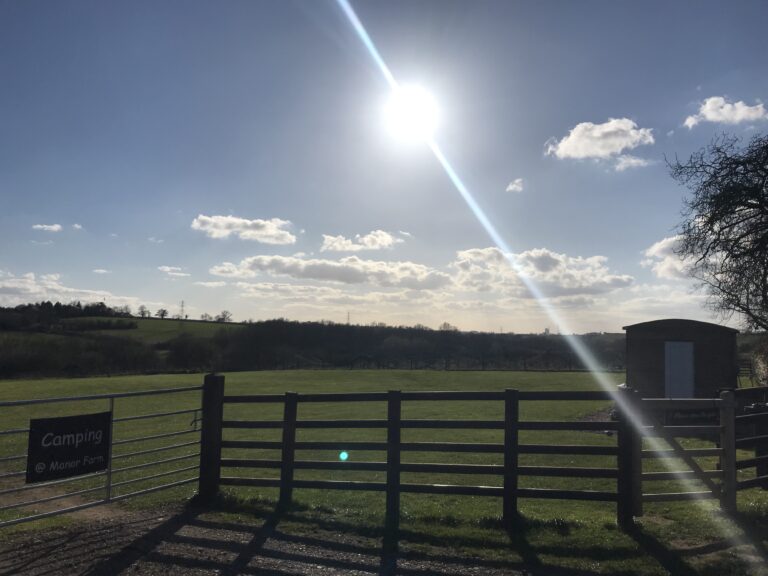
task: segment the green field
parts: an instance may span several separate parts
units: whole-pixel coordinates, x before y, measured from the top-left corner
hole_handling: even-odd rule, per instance
[[[402,548],[410,551],[448,549],[457,554],[498,562],[604,574],[728,574],[761,573],[745,559],[745,547],[737,548],[725,539],[716,504],[649,503],[633,537],[617,530],[614,504],[520,499],[523,522],[511,536],[500,528],[501,502],[499,498],[402,494],[401,507]],[[227,394],[407,390],[592,390],[598,388],[592,376],[582,373],[388,371],[289,371],[226,374]],[[384,493],[294,490],[295,503],[281,526],[296,533],[309,533],[321,526],[367,535],[380,535],[383,524]],[[201,384],[201,375],[164,375],[140,377],[1,381],[0,400],[130,391]],[[403,404],[403,418],[501,419],[501,402],[412,402]],[[608,402],[522,402],[521,420],[569,420],[604,416]],[[231,519],[265,513],[275,505],[276,489],[228,488],[218,514]],[[106,401],[2,409],[2,429],[25,427],[29,418],[106,410]],[[385,418],[385,402],[299,405],[299,419]],[[115,417],[197,407],[199,391],[177,395],[117,400]],[[739,493],[740,522],[745,523],[752,539],[764,545],[768,535],[768,492],[749,490]],[[502,431],[462,430],[403,430],[404,441],[502,442]],[[116,424],[116,440],[193,428],[190,414],[168,418]],[[615,437],[596,432],[521,432],[520,443],[615,445]],[[616,488],[613,480],[520,477],[520,486],[605,490]],[[615,466],[614,457],[520,455],[520,465]],[[385,440],[385,430],[299,430],[297,440]],[[403,453],[403,462],[501,463],[501,455],[428,453]],[[423,483],[501,485],[500,476],[402,474],[402,482]],[[225,419],[281,419],[281,404],[227,406]],[[143,508],[186,499],[194,493],[194,484],[126,501],[123,506]],[[299,471],[296,479],[384,480],[383,472]],[[114,480],[125,481],[196,464],[195,457],[154,468],[125,472]],[[225,430],[225,438],[279,440],[279,430]],[[24,452],[24,436],[0,436],[0,457]],[[119,494],[195,475],[188,472],[153,480],[144,480],[115,490]],[[278,451],[226,451],[225,457],[280,459]],[[223,475],[277,477],[278,470],[224,469]],[[197,437],[192,435],[144,442],[140,448],[158,447]],[[350,461],[385,460],[383,452],[350,453]],[[670,482],[656,483],[645,491],[666,492],[690,489]],[[338,459],[336,452],[297,453],[297,459]],[[137,465],[158,458],[152,455],[122,459],[119,466]],[[194,445],[163,453],[169,457],[193,453]],[[74,482],[71,490],[97,485],[95,479]],[[116,455],[140,449],[138,444],[115,448]],[[726,523],[730,536],[742,532],[736,524]],[[644,470],[664,470],[658,462],[650,461]],[[706,468],[715,468],[715,461],[700,459]],[[614,383],[622,382],[622,374],[610,374]],[[19,468],[5,464],[0,474]]]
[[[165,319],[153,318],[107,318],[97,317],[91,318],[85,317],[67,320],[64,325],[83,324],[87,325],[92,322],[109,320],[119,322],[130,322],[136,324],[136,328],[108,330],[88,330],[84,333],[121,337],[127,337],[149,345],[154,345],[165,342],[184,334],[195,337],[210,338],[214,336],[221,330],[239,330],[243,325],[232,323],[222,323],[206,321]]]

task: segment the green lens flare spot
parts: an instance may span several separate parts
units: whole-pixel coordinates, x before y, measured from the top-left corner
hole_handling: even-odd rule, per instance
[[[342,461],[346,461],[349,457],[349,456],[348,452],[344,451],[341,451],[339,455],[339,459]]]

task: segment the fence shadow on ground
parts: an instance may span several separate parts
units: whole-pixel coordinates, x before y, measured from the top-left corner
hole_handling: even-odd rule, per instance
[[[500,575],[593,576],[604,571],[568,569],[557,565],[577,557],[599,564],[604,561],[652,557],[670,573],[683,576],[697,576],[701,573],[687,562],[693,555],[728,550],[728,542],[710,544],[703,549],[674,551],[638,525],[630,531],[626,546],[617,547],[594,542],[591,546],[575,548],[566,540],[571,527],[565,522],[554,527],[564,536],[562,545],[532,543],[532,533],[542,528],[542,522],[523,519],[509,529],[507,542],[474,541],[458,533],[455,537],[431,534],[427,531],[405,527],[400,531],[401,553],[397,558],[382,553],[383,529],[358,525],[313,513],[297,504],[284,511],[266,502],[231,502],[221,498],[213,507],[202,507],[192,504],[145,532],[140,521],[130,519],[125,534],[131,534],[115,547],[109,525],[87,526],[48,538],[43,534],[31,544],[2,559],[0,575],[29,573],[37,576],[75,573],[88,576],[203,573],[281,576],[300,574],[364,574],[420,576],[454,576],[468,574]],[[521,560],[511,561],[471,558],[454,551],[467,547],[486,548],[492,557],[511,552]],[[74,568],[71,562],[85,553],[97,560],[87,567]],[[754,519],[744,518],[740,525],[743,531],[755,529]]]
[[[388,576],[396,574],[430,576],[458,575],[481,570],[486,574],[543,574],[555,576],[590,576],[599,572],[562,568],[545,559],[579,556],[597,562],[617,558],[617,554],[629,558],[651,555],[669,572],[683,576],[695,576],[699,573],[687,563],[685,557],[669,548],[638,527],[629,534],[639,546],[620,549],[596,544],[575,551],[568,545],[534,545],[528,539],[529,531],[537,527],[535,522],[522,520],[508,530],[509,543],[469,542],[466,537],[438,537],[422,531],[401,530],[400,538],[407,550],[396,557],[382,553],[383,529],[375,527],[368,528],[327,517],[308,516],[297,504],[285,511],[259,502],[243,507],[242,501],[232,504],[223,499],[213,508],[188,507],[86,574],[90,576],[141,573],[141,564],[163,565],[164,573],[180,573],[193,569],[217,570],[222,575],[259,574],[271,576],[306,573],[366,573]],[[471,558],[448,552],[467,545],[512,550],[522,559],[517,562]],[[218,520],[216,512],[236,512],[239,520]],[[563,524],[564,535],[569,527]]]

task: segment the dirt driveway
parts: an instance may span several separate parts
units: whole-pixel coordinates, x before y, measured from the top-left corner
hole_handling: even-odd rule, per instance
[[[394,574],[429,576],[508,576],[526,574],[520,568],[484,560],[457,557],[448,550],[436,554],[404,551],[397,560],[381,557],[381,539],[338,530],[330,523],[319,524],[308,534],[305,529],[295,531],[289,517],[242,515],[235,521],[225,520],[214,511],[189,506],[144,512],[130,512],[117,507],[103,506],[80,516],[70,525],[41,532],[24,532],[0,543],[0,576],[87,575],[92,576],[141,575],[233,575],[295,576]]]

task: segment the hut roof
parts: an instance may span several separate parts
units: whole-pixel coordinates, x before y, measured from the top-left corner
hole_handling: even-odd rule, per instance
[[[716,331],[731,333],[739,333],[737,329],[712,323],[686,319],[661,319],[625,326],[622,328],[625,330],[634,330],[638,329],[642,331],[648,330],[665,329],[671,330],[685,328],[711,332]]]

